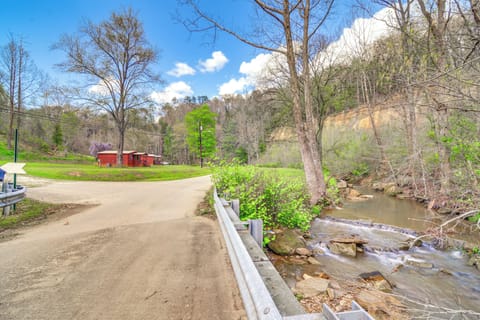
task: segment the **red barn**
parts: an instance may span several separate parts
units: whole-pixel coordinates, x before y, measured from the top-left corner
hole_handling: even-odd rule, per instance
[[[155,164],[160,164],[161,157],[156,155],[145,153],[133,151],[123,151],[123,166],[134,167],[151,166]],[[116,166],[117,151],[113,151],[103,151],[98,153],[97,155],[99,166],[106,166],[110,167],[112,166]]]
[[[156,165],[160,165],[161,163],[161,156],[153,154],[148,154],[149,161],[148,159],[148,161],[152,163],[150,164]]]
[[[147,155],[147,153],[137,152],[136,151],[133,155],[133,162],[132,166],[135,167],[148,166]]]
[[[110,167],[112,166],[116,166],[117,162],[117,151],[115,151],[109,150],[111,151],[106,151],[98,152],[97,156],[99,165],[102,166],[106,166]],[[135,151],[123,151],[123,157],[122,161],[124,166],[134,166],[134,157]]]
[[[144,154],[143,157],[143,162],[145,166],[150,166],[154,165],[161,164],[161,156],[160,156],[153,154]]]

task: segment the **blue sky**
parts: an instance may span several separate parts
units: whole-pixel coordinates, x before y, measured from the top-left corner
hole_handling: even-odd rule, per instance
[[[157,96],[158,100],[167,99],[174,95],[215,96],[221,93],[229,93],[243,86],[241,80],[246,75],[239,72],[242,62],[249,63],[263,52],[252,48],[225,34],[217,34],[216,41],[212,42],[212,37],[201,33],[190,33],[176,18],[178,13],[185,16],[188,12],[174,0],[12,0],[0,0],[0,47],[6,44],[10,33],[17,37],[22,37],[33,60],[40,69],[48,73],[53,80],[63,84],[73,77],[59,71],[54,67],[55,63],[62,61],[64,57],[62,52],[50,50],[51,45],[56,42],[63,33],[74,34],[85,19],[97,22],[108,19],[112,11],[117,11],[130,7],[134,9],[143,23],[147,38],[160,52],[160,58],[155,68],[166,82],[164,86],[158,89]],[[251,22],[251,1],[241,0],[227,0],[223,1],[203,1],[203,6],[216,15],[221,15],[223,20],[240,26]],[[355,0],[337,1],[336,13],[329,26],[331,31],[339,30],[342,24],[347,23],[352,15],[351,7]],[[244,65],[243,70],[256,68],[254,62]],[[183,75],[179,75],[179,71],[183,71]]]

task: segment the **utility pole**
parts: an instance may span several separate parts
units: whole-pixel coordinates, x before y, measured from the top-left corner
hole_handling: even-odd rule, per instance
[[[201,123],[199,120],[199,145],[200,161],[200,165],[202,169],[203,167],[203,163],[202,146],[202,132],[203,128]]]

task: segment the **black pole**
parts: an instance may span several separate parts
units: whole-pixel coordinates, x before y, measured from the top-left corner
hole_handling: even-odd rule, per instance
[[[18,128],[15,129],[14,144],[14,161],[16,164],[18,157]],[[14,176],[14,188],[16,188],[17,178],[15,173]]]
[[[18,157],[18,128],[15,129],[14,144],[14,161],[16,164]],[[13,186],[15,190],[17,187],[17,176],[14,172],[14,184]],[[16,211],[16,204],[14,204],[13,207],[13,211]]]
[[[202,125],[200,121],[199,123],[199,143],[200,159],[200,163],[202,169],[203,167],[203,163],[202,146]]]

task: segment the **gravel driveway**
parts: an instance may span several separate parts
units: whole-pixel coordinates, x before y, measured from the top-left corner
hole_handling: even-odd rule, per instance
[[[245,314],[217,222],[206,218],[193,216],[195,208],[211,185],[209,176],[191,179],[163,182],[85,182],[53,181],[28,189],[28,196],[40,200],[63,203],[98,204],[79,213],[60,220],[32,228],[13,240],[0,243],[0,319],[206,319],[243,319]]]

